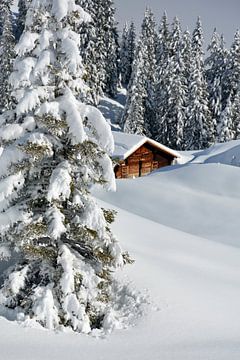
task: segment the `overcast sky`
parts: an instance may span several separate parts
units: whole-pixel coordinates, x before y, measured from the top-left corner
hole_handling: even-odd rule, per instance
[[[129,21],[133,19],[139,27],[142,20],[145,9],[148,5],[153,11],[158,22],[159,20],[165,10],[166,10],[171,23],[173,17],[176,15],[180,18],[183,28],[187,27],[192,31],[196,21],[197,16],[200,15],[203,25],[206,41],[208,41],[213,31],[214,27],[216,27],[219,33],[224,33],[228,46],[232,41],[235,32],[240,26],[240,0],[115,0],[115,4],[117,9],[117,18],[121,28],[125,21]]]

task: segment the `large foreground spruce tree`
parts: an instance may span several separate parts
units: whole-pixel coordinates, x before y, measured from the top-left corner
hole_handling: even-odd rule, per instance
[[[11,12],[11,3],[7,0],[3,0],[0,6],[0,15],[2,18],[2,33],[0,36],[0,114],[8,108],[10,100],[10,88],[8,80],[10,74],[12,70],[12,66],[15,55],[14,50],[15,41],[13,33],[12,19]]]
[[[72,0],[49,0],[37,1],[33,0],[28,7],[25,29],[16,48],[17,58],[10,78],[16,105],[12,104],[12,110],[4,113],[1,118],[1,127],[0,186],[1,190],[0,211],[1,253],[8,257],[13,251],[17,253],[17,263],[6,272],[0,292],[0,305],[14,310],[20,320],[28,320],[35,321],[48,328],[69,327],[76,331],[88,333],[91,329],[101,327],[108,319],[111,288],[111,271],[124,263],[124,256],[115,238],[110,231],[109,224],[112,220],[112,214],[99,208],[95,201],[90,195],[90,185],[98,183],[112,189],[115,183],[110,159],[106,152],[112,152],[113,146],[110,128],[96,109],[82,103],[78,100],[85,97],[84,71],[79,53],[79,34],[75,31],[81,22],[89,20],[89,16]]]

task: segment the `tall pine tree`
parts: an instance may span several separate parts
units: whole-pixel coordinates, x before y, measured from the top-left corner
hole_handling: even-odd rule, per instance
[[[33,1],[27,13],[28,24],[16,47],[17,57],[11,79],[17,105],[13,107],[11,116],[3,114],[1,120],[1,140],[5,146],[0,159],[1,183],[2,198],[0,203],[1,231],[1,242],[7,252],[18,251],[17,263],[5,275],[4,282],[0,291],[0,304],[21,314],[21,320],[30,319],[50,329],[65,325],[76,331],[88,333],[93,329],[101,327],[108,319],[111,290],[111,271],[124,262],[123,255],[115,238],[110,231],[109,224],[112,220],[112,214],[101,210],[89,193],[92,184],[97,183],[113,189],[115,181],[110,159],[107,153],[113,150],[113,141],[109,126],[96,109],[78,101],[84,90],[82,60],[79,54],[79,36],[75,31],[81,22],[89,20],[89,16],[72,0],[61,0],[61,3],[53,0],[48,0],[43,2]]]
[[[126,106],[123,116],[122,123],[123,121],[125,131],[135,133],[152,137],[152,130],[155,119],[155,85],[156,63],[156,38],[155,21],[152,13],[150,9],[147,9],[143,20],[140,38],[138,42],[131,81],[130,81]]]
[[[111,97],[115,97],[117,93],[117,88],[119,84],[119,78],[120,72],[119,65],[120,67],[119,60],[119,38],[116,20],[115,19],[115,9],[114,5],[113,0],[103,0],[103,17],[104,23],[103,21],[104,36],[103,41],[105,45],[105,81],[104,92]]]
[[[144,80],[145,73],[143,55],[141,49],[140,42],[137,48],[136,57],[134,61],[131,81],[128,90],[126,105],[124,111],[122,120],[122,124],[124,132],[133,134],[144,135],[149,135],[149,131],[146,126],[145,119],[145,108],[146,90]]]
[[[234,101],[235,95],[239,92],[240,76],[240,31],[238,30],[235,34],[233,43],[230,49],[230,50],[227,61],[226,68],[223,81],[224,81],[223,96],[223,109],[225,106],[226,102],[229,97],[229,96],[231,92],[232,98],[232,102]]]
[[[189,94],[188,101],[187,117],[184,129],[184,141],[186,149],[201,149],[210,146],[214,141],[214,134],[215,124],[211,117],[211,114],[209,109],[207,85],[204,73],[203,46],[203,35],[201,22],[199,18],[198,19],[197,24],[194,30],[192,40],[191,62],[190,69]]]
[[[217,137],[217,141],[220,142],[226,142],[234,139],[235,133],[234,135],[233,120],[233,108],[231,100],[231,95],[230,95],[225,108],[221,113],[218,126],[217,129],[218,136]]]
[[[162,143],[167,143],[167,133],[168,131],[166,118],[163,118],[163,114],[167,112],[167,101],[166,103],[167,95],[168,68],[170,53],[170,33],[168,21],[166,13],[164,13],[160,23],[158,35],[157,39],[156,54],[156,75],[155,98],[155,109],[156,119],[155,123],[152,128],[152,132],[153,138]]]
[[[2,24],[2,34],[0,37],[0,113],[7,109],[8,109],[11,98],[10,95],[10,88],[8,80],[10,74],[12,70],[12,66],[15,54],[14,53],[15,39],[14,39],[12,23],[11,8],[10,10],[11,3],[7,0],[3,0],[1,4],[1,13],[3,17]]]
[[[93,103],[97,105],[101,96],[105,93],[113,97],[116,95],[119,82],[119,44],[117,27],[115,19],[115,9],[113,5],[113,0],[80,0],[76,1],[91,15],[91,21],[87,24],[82,24],[80,31],[82,40],[83,60],[86,70],[85,78],[89,88]]]
[[[18,3],[18,10],[17,23],[17,27],[16,36],[18,40],[23,32],[25,25],[27,11],[28,5],[29,5],[31,0],[19,0]]]
[[[103,92],[105,81],[105,64],[104,60],[105,58],[105,54],[103,38],[103,28],[102,17],[103,9],[101,1],[91,0],[78,0],[77,3],[85,10],[90,14],[91,18],[90,22],[83,22],[81,25],[79,30],[81,39],[81,50],[85,72],[84,78],[88,87],[88,102],[95,105],[98,105],[101,96],[103,96]]]
[[[215,132],[215,136],[217,136],[217,129],[220,122],[220,118],[223,108],[223,90],[225,85],[223,80],[226,69],[227,55],[227,50],[225,49],[225,45],[223,37],[220,37],[215,28],[208,50],[210,53],[205,62],[206,70],[206,77],[208,86],[210,110],[216,126]]]
[[[129,27],[126,23],[123,29],[121,45],[120,52],[120,64],[121,82],[123,86],[127,88],[131,78],[132,72],[133,63],[134,59],[136,43],[136,37],[135,26],[133,22],[132,21]]]
[[[164,96],[160,97],[160,101],[156,103],[157,109],[157,123],[159,126],[157,139],[163,143],[175,149],[181,149],[183,140],[183,130],[186,113],[186,100],[187,86],[185,76],[185,67],[182,49],[182,34],[179,20],[175,17],[173,24],[169,45],[169,52],[165,66],[165,70],[162,74],[161,79],[161,86],[164,86]]]

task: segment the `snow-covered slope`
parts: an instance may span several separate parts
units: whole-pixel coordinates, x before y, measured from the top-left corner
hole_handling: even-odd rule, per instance
[[[240,168],[236,167],[218,164],[188,164],[184,166],[177,166],[164,169],[145,177],[133,180],[119,180],[117,184],[118,190],[116,193],[107,193],[97,192],[97,196],[111,204],[116,205],[123,209],[152,220],[158,223],[190,233],[199,236],[218,241],[231,245],[240,246],[239,229],[240,199]]]
[[[107,121],[111,124],[112,128],[112,130],[117,130],[118,132],[121,128],[119,124],[120,121],[122,116],[126,99],[126,90],[122,88],[123,89],[118,89],[118,93],[116,97],[116,99],[112,99],[106,96],[100,99],[100,102],[98,108],[102,113]]]
[[[193,163],[218,163],[236,166],[240,166],[240,140],[236,140],[238,141],[232,141],[225,143],[221,144],[217,144],[213,146],[206,150],[195,153],[195,157],[193,152],[193,154],[194,158]]]
[[[104,339],[96,339],[86,336],[71,334],[56,334],[49,332],[21,327],[4,319],[0,319],[1,337],[1,359],[16,360],[64,360],[68,358],[72,360],[119,360],[204,360],[239,360],[240,352],[239,334],[240,330],[240,309],[239,305],[240,293],[240,250],[238,249],[199,238],[165,227],[157,223],[121,210],[119,210],[119,216],[114,226],[115,232],[121,240],[125,248],[129,250],[137,262],[131,266],[117,276],[125,281],[131,280],[134,286],[143,292],[147,289],[151,297],[151,301],[154,306],[150,306],[148,312],[140,319],[136,320],[135,326],[129,329],[115,332],[110,336]]]
[[[134,321],[135,326],[126,330],[116,331],[106,339],[96,339],[86,336],[71,334],[56,334],[41,330],[25,328],[4,319],[0,319],[1,338],[1,359],[20,360],[64,360],[68,358],[72,360],[119,360],[238,360],[240,356],[240,343],[239,339],[240,327],[240,245],[238,224],[240,211],[240,168],[221,164],[207,163],[212,157],[213,151],[210,155],[198,154],[205,157],[203,161],[181,166],[169,167],[140,179],[118,181],[118,189],[116,193],[105,194],[96,191],[100,204],[106,208],[113,207],[117,209],[118,216],[114,226],[114,231],[125,249],[129,251],[136,262],[117,274],[120,280],[126,282],[131,281],[131,286],[144,294],[149,293],[150,304],[141,318]],[[223,145],[218,148],[221,159],[225,158],[228,145]]]

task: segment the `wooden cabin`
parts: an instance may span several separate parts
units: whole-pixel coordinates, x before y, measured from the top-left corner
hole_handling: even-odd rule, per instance
[[[114,163],[116,164],[114,168],[115,175],[117,179],[141,177],[148,174],[157,169],[174,164],[180,156],[177,152],[163,145],[144,136],[128,134],[119,132],[113,132],[113,135],[115,143],[115,149],[113,157]]]

